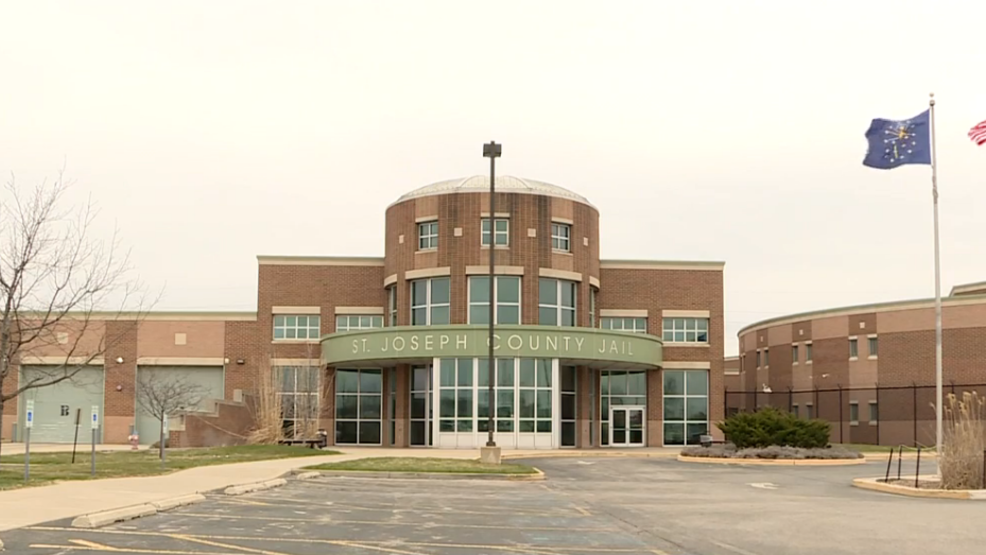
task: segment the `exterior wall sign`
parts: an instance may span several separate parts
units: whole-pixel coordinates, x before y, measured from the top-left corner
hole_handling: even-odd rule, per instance
[[[488,328],[481,326],[457,325],[456,326],[398,327],[331,334],[322,339],[322,363],[334,366],[349,363],[394,361],[440,357],[480,357],[488,355]],[[649,335],[588,328],[532,326],[496,326],[493,344],[496,356],[545,357],[587,361],[623,362],[638,365],[656,367],[662,364],[662,344],[660,339]]]

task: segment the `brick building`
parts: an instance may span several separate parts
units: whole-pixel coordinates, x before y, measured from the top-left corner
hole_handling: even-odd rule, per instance
[[[748,410],[758,406],[773,405],[807,417],[818,417],[832,422],[832,441],[892,445],[904,444],[933,445],[935,441],[935,313],[933,300],[916,300],[842,308],[785,316],[753,324],[739,331],[738,374],[726,377],[725,411]],[[971,391],[986,392],[986,283],[956,286],[943,301],[943,381],[945,394]]]
[[[183,373],[211,388],[211,398],[172,425],[172,441],[189,445],[239,441],[253,426],[266,383],[273,383],[286,434],[309,434],[309,424],[328,431],[330,444],[477,448],[487,440],[490,404],[495,407],[494,438],[504,448],[676,445],[695,441],[723,414],[723,263],[599,259],[599,212],[584,197],[552,184],[510,177],[497,177],[495,214],[489,215],[489,178],[473,177],[436,183],[405,194],[386,209],[384,257],[260,257],[257,313],[156,313],[138,323],[114,318],[103,327],[123,330],[104,356],[90,362],[90,383],[36,390],[37,432],[43,421],[63,420],[46,434],[54,441],[65,439],[65,404],[71,419],[78,407],[101,406],[105,415],[104,442],[123,442],[135,426],[143,438],[154,423],[143,420],[135,403],[135,377],[144,372]],[[494,255],[495,350],[494,403],[488,397],[489,249]],[[4,438],[20,432],[25,399],[5,409]],[[41,356],[22,362],[21,378],[55,361]]]

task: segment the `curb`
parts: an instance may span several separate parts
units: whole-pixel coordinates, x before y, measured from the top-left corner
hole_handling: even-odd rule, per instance
[[[679,455],[675,452],[667,453],[650,453],[646,452],[636,453],[615,452],[611,453],[603,452],[572,452],[564,451],[558,452],[546,451],[542,453],[518,454],[501,454],[501,460],[514,459],[555,458],[585,458],[596,457],[607,458],[674,458]]]
[[[115,523],[152,515],[175,508],[201,502],[206,498],[200,494],[190,494],[153,502],[92,513],[79,516],[72,521],[71,526],[77,528],[96,528]]]
[[[839,466],[862,465],[868,462],[865,458],[853,459],[750,459],[728,458],[698,457],[694,457],[679,455],[677,460],[681,462],[708,464],[779,466]]]
[[[884,493],[910,497],[923,498],[981,501],[986,501],[986,490],[954,490],[932,489],[920,489],[909,486],[894,484],[884,483],[881,478],[857,478],[852,481],[852,486],[862,489]],[[915,476],[908,476],[901,479],[913,480]]]
[[[492,480],[524,482],[529,481],[545,481],[545,474],[539,469],[535,468],[535,474],[496,474],[484,473],[420,472],[378,471],[365,471],[327,470],[317,471],[319,476],[330,477],[350,477],[392,479],[454,480]]]
[[[227,487],[223,492],[227,495],[234,496],[252,492],[265,490],[286,485],[287,481],[283,478],[279,478],[277,479]]]
[[[295,480],[309,480],[317,478],[323,475],[319,472],[315,471],[308,471],[304,472],[299,472],[294,475]]]

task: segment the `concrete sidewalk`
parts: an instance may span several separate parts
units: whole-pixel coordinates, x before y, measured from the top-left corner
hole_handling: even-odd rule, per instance
[[[342,454],[199,467],[159,476],[105,479],[88,481],[71,481],[45,486],[0,491],[0,531],[8,530],[120,507],[152,502],[179,496],[216,490],[231,486],[275,479],[293,470],[306,466],[374,457],[475,459],[479,457],[478,449],[339,448],[334,448]],[[621,450],[598,449],[588,450],[504,450],[504,458],[539,457],[580,457],[603,456],[676,457],[678,449],[646,448]],[[4,445],[4,452],[9,454],[10,445]]]

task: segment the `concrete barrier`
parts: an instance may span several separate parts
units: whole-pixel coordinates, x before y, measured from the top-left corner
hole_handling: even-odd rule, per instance
[[[150,504],[141,504],[132,506],[103,511],[80,516],[75,518],[72,522],[72,527],[81,528],[96,528],[115,523],[153,515],[159,510]]]
[[[224,490],[224,494],[232,496],[270,489],[286,485],[287,481],[282,478],[278,479],[228,487]]]
[[[151,505],[155,507],[158,511],[164,511],[183,506],[201,502],[206,499],[204,495],[198,494],[190,494],[171,498],[160,501],[152,502]]]

